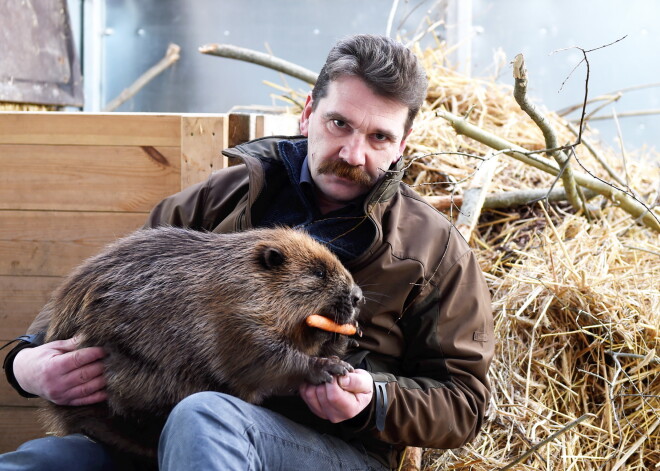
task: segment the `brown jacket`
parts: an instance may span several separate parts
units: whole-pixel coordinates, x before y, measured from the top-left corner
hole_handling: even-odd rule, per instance
[[[366,294],[367,304],[361,308],[360,322],[363,332],[359,349],[350,354],[349,361],[370,371],[376,384],[375,398],[370,408],[347,423],[335,427],[319,423],[295,399],[287,407],[284,400],[272,400],[270,406],[301,422],[306,422],[361,442],[374,454],[383,457],[408,445],[438,448],[457,448],[474,438],[480,428],[490,395],[487,372],[493,354],[494,342],[490,296],[481,270],[466,242],[446,218],[425,202],[401,180],[403,173],[400,167],[390,173],[367,197],[364,210],[377,233],[370,247],[347,267]],[[245,163],[216,173],[204,183],[188,189],[161,202],[152,212],[147,225],[171,224],[221,232],[241,231],[252,227],[251,207],[267,188],[263,159],[278,161],[277,138],[263,138],[223,151],[226,156],[240,158]],[[390,454],[388,465],[394,466],[395,453]]]
[[[315,417],[298,398],[273,398],[266,405],[296,420],[353,441],[391,467],[396,465],[397,455],[406,445],[437,448],[456,448],[473,439],[479,431],[490,396],[487,373],[494,349],[493,325],[489,292],[477,261],[465,241],[448,220],[425,202],[401,180],[403,173],[400,163],[367,197],[364,208],[368,223],[374,225],[376,236],[368,249],[347,266],[365,293],[368,302],[361,309],[360,320],[363,336],[359,339],[360,347],[350,354],[348,360],[372,374],[376,388],[372,405],[355,418],[335,426]],[[241,231],[252,227],[252,205],[268,191],[266,170],[276,172],[280,158],[277,148],[278,138],[263,138],[224,151],[225,155],[242,159],[245,164],[231,167],[214,174],[206,181],[165,199],[154,208],[145,226],[168,224],[218,232]],[[48,320],[37,318],[28,332],[44,331]]]

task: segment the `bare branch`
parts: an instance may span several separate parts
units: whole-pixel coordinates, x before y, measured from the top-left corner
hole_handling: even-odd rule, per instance
[[[444,110],[437,110],[435,114],[449,121],[456,132],[472,138],[494,149],[499,150],[516,159],[556,176],[561,172],[556,163],[544,158],[532,155],[529,151],[506,140],[483,130],[461,118]],[[590,174],[586,175],[575,172],[574,177],[577,184],[593,190],[604,196],[630,214],[635,218],[639,218],[648,227],[660,232],[660,219],[643,203],[639,201],[633,196],[609,183],[602,180]]]
[[[313,85],[318,78],[318,74],[298,65],[265,53],[249,49],[226,44],[210,44],[199,47],[199,52],[206,54],[245,61],[266,67],[286,74],[299,79]]]
[[[547,120],[527,98],[527,71],[524,64],[524,58],[522,54],[518,54],[515,59],[513,75],[515,80],[514,93],[514,97],[521,108],[536,124],[542,131],[547,149],[555,149],[558,145],[556,135],[554,131]],[[569,162],[569,158],[563,151],[548,151],[548,155],[555,159],[559,166],[563,168],[562,177],[561,177],[568,196],[569,201],[575,210],[579,211],[582,207],[576,187]]]
[[[531,204],[544,200],[552,202],[567,200],[566,193],[562,187],[553,189],[543,189],[521,190],[487,194],[483,204],[483,208],[490,209],[502,209]],[[424,199],[438,210],[444,210],[454,206],[461,207],[463,203],[463,195],[441,195],[439,196],[425,196]],[[597,193],[586,188],[585,195],[587,200],[593,198]]]
[[[122,91],[119,95],[106,105],[103,111],[113,111],[140,91],[146,85],[157,76],[180,59],[180,47],[175,44],[170,44],[164,57],[156,64],[139,77],[132,85]]]
[[[587,413],[576,419],[571,422],[534,446],[518,458],[507,465],[501,468],[500,467],[500,471],[505,471],[512,468],[512,467],[521,462],[534,453],[543,446],[552,441],[556,438],[573,428],[581,422],[588,418],[592,418],[597,417],[593,414]]]
[[[612,178],[617,181],[620,185],[625,186],[625,182],[621,178],[609,165],[604,159],[588,141],[582,140],[582,145],[584,145],[591,154],[601,165]],[[578,132],[573,125],[567,122],[566,125],[569,130],[575,135],[577,136]]]

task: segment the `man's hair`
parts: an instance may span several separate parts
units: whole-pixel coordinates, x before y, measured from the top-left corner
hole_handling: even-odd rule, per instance
[[[404,128],[405,133],[409,130],[426,96],[428,82],[425,71],[415,54],[402,44],[385,36],[361,34],[352,36],[339,41],[331,50],[312,91],[312,110],[318,105],[319,100],[326,96],[329,84],[341,76],[354,76],[361,79],[377,94],[407,105],[409,112]]]

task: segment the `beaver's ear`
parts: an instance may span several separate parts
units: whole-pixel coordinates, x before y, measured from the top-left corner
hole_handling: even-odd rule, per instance
[[[277,248],[271,247],[267,247],[262,250],[260,260],[261,264],[267,269],[272,269],[276,267],[281,266],[285,261],[285,256]]]

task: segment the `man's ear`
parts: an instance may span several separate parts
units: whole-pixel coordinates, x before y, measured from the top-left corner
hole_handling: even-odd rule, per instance
[[[403,154],[403,152],[406,146],[406,143],[407,139],[412,131],[412,127],[406,134],[400,142],[399,151],[397,155],[391,163],[395,163]]]
[[[300,122],[299,127],[300,125],[300,132],[302,135],[307,137],[309,132],[309,122],[312,111],[312,106],[313,100],[310,92],[307,97],[303,110],[301,113]]]

